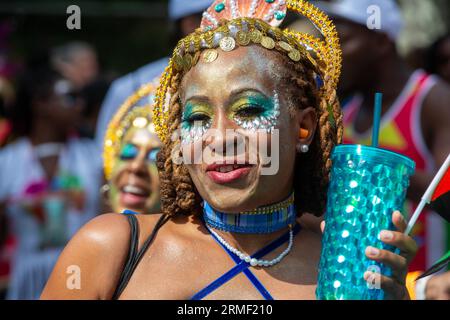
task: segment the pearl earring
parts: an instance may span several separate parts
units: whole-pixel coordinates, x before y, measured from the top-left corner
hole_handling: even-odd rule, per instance
[[[297,152],[303,153],[307,153],[309,150],[309,146],[306,144],[299,144],[301,145],[297,145]]]
[[[104,200],[108,202],[109,200],[110,185],[107,183],[105,184],[100,188],[100,192]]]

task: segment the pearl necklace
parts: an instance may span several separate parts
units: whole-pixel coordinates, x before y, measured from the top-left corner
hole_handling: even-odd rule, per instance
[[[291,251],[293,244],[293,232],[292,227],[293,226],[289,225],[289,243],[287,248],[277,257],[271,260],[256,259],[244,253],[233,247],[224,239],[213,230],[207,226],[208,230],[217,238],[220,243],[237,256],[242,260],[248,263],[253,267],[257,266],[262,267],[270,267],[278,263]]]

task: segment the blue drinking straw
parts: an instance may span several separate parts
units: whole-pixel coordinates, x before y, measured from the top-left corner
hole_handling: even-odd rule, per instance
[[[382,93],[376,93],[375,96],[374,120],[373,126],[372,139],[372,147],[378,147],[379,133],[381,116],[382,106],[382,97],[383,97]]]

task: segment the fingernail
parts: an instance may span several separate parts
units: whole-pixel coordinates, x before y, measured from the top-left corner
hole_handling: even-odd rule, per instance
[[[371,256],[376,256],[378,255],[380,251],[377,249],[373,247],[367,247],[367,253]]]
[[[364,272],[363,276],[364,280],[368,281],[372,279],[376,273],[377,272],[367,270],[367,271]]]
[[[398,219],[403,220],[405,220],[403,216],[400,211],[396,211],[393,213],[395,214],[393,215],[398,217]]]
[[[394,236],[392,232],[384,230],[380,232],[380,238],[383,240],[389,241],[393,239]]]

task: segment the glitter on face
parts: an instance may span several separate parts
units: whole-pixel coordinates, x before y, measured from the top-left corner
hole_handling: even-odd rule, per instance
[[[273,98],[269,98],[263,94],[252,90],[248,90],[240,95],[228,108],[228,118],[233,121],[243,129],[251,131],[263,130],[270,134],[277,126],[280,113],[280,105],[278,92],[274,91]],[[208,104],[202,102],[188,101],[185,106],[183,111],[181,127],[181,143],[185,145],[200,140],[211,127],[213,122],[214,114],[213,107]]]
[[[187,144],[195,142],[202,138],[205,133],[211,128],[213,116],[213,112],[211,107],[205,104],[201,103],[191,102],[187,102],[183,112],[181,127],[181,144]]]
[[[132,143],[126,143],[122,148],[119,156],[121,161],[129,161],[134,159],[138,157],[140,151],[143,148],[138,146]],[[156,162],[156,157],[160,149],[159,147],[155,147],[150,150],[147,154],[146,159],[149,163],[153,163]]]
[[[138,155],[139,151],[138,147],[130,143],[126,143],[121,150],[120,154],[120,158],[123,160],[124,160],[134,159]]]
[[[278,93],[274,91],[273,99],[269,99],[262,94],[253,92],[236,101],[231,108],[231,118],[241,127],[246,130],[255,131],[263,129],[268,133],[272,133],[277,124],[280,113],[280,106]]]

